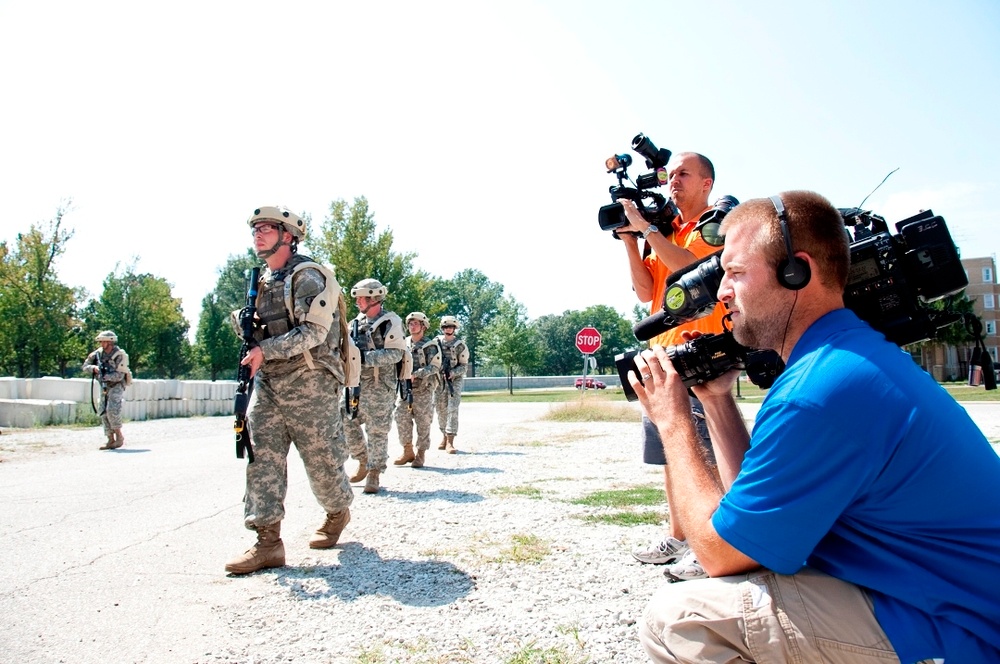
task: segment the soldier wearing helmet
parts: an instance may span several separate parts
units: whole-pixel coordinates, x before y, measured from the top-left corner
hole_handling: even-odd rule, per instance
[[[443,334],[436,337],[442,349],[442,382],[436,396],[436,409],[439,427],[443,436],[438,448],[455,454],[454,440],[458,432],[459,422],[459,408],[461,401],[462,388],[468,367],[469,351],[466,342],[455,335],[460,328],[459,320],[450,314],[442,317],[440,327]]]
[[[282,207],[265,206],[254,210],[247,223],[251,227],[255,251],[259,259],[266,260],[282,248],[287,246],[293,255],[297,253],[298,243],[306,238],[306,224],[299,216]]]
[[[380,475],[387,469],[388,449],[388,437],[392,422],[397,388],[400,380],[407,377],[402,375],[406,346],[402,323],[398,315],[382,307],[389,290],[377,279],[368,278],[360,281],[352,287],[351,294],[360,313],[350,324],[350,333],[361,354],[360,398],[356,417],[351,418],[344,409],[344,429],[351,455],[359,461],[358,471],[351,478],[352,482],[366,481],[363,491],[366,495],[380,492]]]
[[[407,315],[405,321],[410,334],[406,339],[406,345],[412,359],[411,385],[409,395],[412,401],[401,398],[396,407],[396,422],[400,443],[403,447],[403,454],[393,462],[396,466],[411,463],[413,468],[424,467],[426,450],[430,448],[430,433],[434,412],[434,397],[439,384],[442,351],[436,338],[425,335],[430,326],[428,317],[422,312],[416,311]],[[416,431],[416,453],[413,444],[414,428]]]
[[[307,235],[304,220],[283,207],[256,208],[248,220],[256,253],[267,265],[257,285],[254,344],[241,362],[250,367],[254,384],[247,415],[255,453],[254,463],[247,463],[244,525],[258,536],[251,549],[229,561],[224,568],[234,575],[285,565],[284,545],[280,535],[287,485],[286,458],[293,443],[302,458],[315,498],[327,515],[308,543],[311,549],[333,548],[350,519],[349,507],[354,497],[344,466],[348,454],[339,407],[339,396],[346,379],[346,305],[332,270],[297,252],[298,244]],[[239,312],[233,312],[233,326],[239,331]]]
[[[89,354],[82,365],[82,371],[100,380],[102,390],[101,405],[99,414],[107,441],[99,450],[111,450],[124,446],[124,437],[122,431],[122,411],[125,389],[131,382],[131,374],[128,363],[129,359],[127,353],[117,346],[118,337],[114,331],[106,330],[99,333],[95,339],[101,346]]]

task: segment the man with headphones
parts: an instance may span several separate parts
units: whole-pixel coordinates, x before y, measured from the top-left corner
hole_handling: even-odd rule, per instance
[[[699,220],[713,210],[708,201],[715,181],[715,170],[711,160],[693,151],[673,155],[666,167],[670,197],[677,209],[677,215],[667,227],[661,228],[645,219],[631,200],[620,200],[630,225],[616,231],[626,248],[633,288],[640,301],[650,303],[650,314],[662,309],[667,278],[673,273],[717,251],[718,247],[707,243],[698,227]],[[667,565],[666,574],[677,581],[704,578],[705,573],[685,541],[685,534],[675,519],[669,518],[669,533],[662,539],[634,550],[632,554],[639,562]],[[650,340],[650,345],[659,344],[665,347],[683,342],[682,335],[686,330],[721,334],[724,309],[720,303],[710,315],[671,329]],[[673,502],[666,457],[657,429],[643,413],[643,459],[646,464],[663,466],[665,490],[669,511]],[[710,456],[712,448],[701,404],[692,396],[687,419],[695,418],[705,448]],[[644,238],[644,246],[640,249],[637,236]]]
[[[795,191],[738,205],[722,223],[726,238],[718,297],[729,309],[734,337],[745,346],[776,351],[786,363],[757,413],[752,436],[746,429],[732,393],[737,369],[694,389],[704,405],[718,467],[705,460],[694,425],[682,422],[689,406],[685,386],[662,347],[655,346],[635,359],[645,381],[629,380],[651,419],[658,425],[668,455],[675,502],[671,507],[710,578],[663,587],[654,595],[640,624],[640,640],[653,662],[763,661],[972,662],[1000,661],[1000,477],[1000,458],[970,417],[911,357],[843,305],[851,251],[839,211],[814,192]]]

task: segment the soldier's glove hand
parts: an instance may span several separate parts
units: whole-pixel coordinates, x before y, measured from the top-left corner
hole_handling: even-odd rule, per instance
[[[362,365],[366,364],[366,351],[363,349],[359,348],[360,357]]]

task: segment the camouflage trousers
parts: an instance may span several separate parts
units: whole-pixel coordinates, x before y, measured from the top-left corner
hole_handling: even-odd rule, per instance
[[[434,412],[434,405],[435,393],[432,385],[425,389],[413,388],[412,412],[405,401],[401,400],[397,403],[395,418],[400,445],[404,446],[413,444],[414,427],[416,431],[416,449],[428,450],[430,446],[430,433]]]
[[[105,391],[102,390],[101,407],[101,421],[105,435],[110,435],[112,431],[122,427],[122,412],[125,388],[123,383],[118,383],[110,387]]]
[[[344,429],[351,456],[357,459],[367,456],[367,469],[383,472],[387,469],[389,432],[391,428],[396,396],[396,383],[394,379],[390,388],[382,381],[366,381],[363,376],[357,417],[352,420],[345,415],[344,420]]]
[[[287,461],[293,442],[303,462],[308,479],[316,500],[326,513],[334,513],[348,507],[353,502],[353,493],[344,465],[348,455],[338,404],[341,385],[327,370],[317,369],[278,378],[257,375],[248,415],[255,461],[246,465],[245,526],[252,530],[281,521],[285,515],[284,502],[287,491]]]
[[[435,407],[440,431],[444,434],[457,434],[459,425],[459,410],[464,380],[464,376],[452,378],[452,388],[450,392],[447,382],[443,380],[441,387],[437,390]]]

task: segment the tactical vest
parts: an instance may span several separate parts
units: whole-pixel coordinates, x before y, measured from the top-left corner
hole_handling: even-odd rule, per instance
[[[402,332],[402,325],[398,316],[392,312],[383,310],[374,320],[369,321],[364,313],[360,314],[353,320],[351,335],[358,346],[366,351],[380,350],[387,348],[398,348],[403,350],[402,359],[396,363],[396,379],[400,381],[410,379],[412,374],[413,360],[410,352],[408,352]],[[393,327],[395,332],[392,343],[387,343],[386,333]],[[379,380],[379,366],[372,367],[375,381]]]
[[[456,337],[451,343],[447,343],[443,335],[440,335],[435,338],[439,342],[443,355],[442,359],[443,363],[447,357],[447,364],[452,368],[462,365],[467,365],[469,360],[469,353],[468,348],[463,339]]]
[[[412,337],[407,337],[407,345],[412,356],[412,361],[414,369],[421,369],[431,364],[434,356],[430,351],[435,349],[439,357],[442,351],[441,347],[436,338],[426,336],[414,345],[412,341]]]
[[[121,382],[126,388],[132,384],[133,378],[131,371],[128,365],[128,356],[122,349],[115,345],[110,355],[105,361],[104,357],[103,348],[99,348],[94,351],[97,366],[99,367],[106,361],[115,367],[116,372],[123,373],[123,378]]]
[[[267,272],[261,278],[257,300],[257,313],[262,329],[262,340],[280,336],[303,323],[314,322],[328,329],[325,342],[289,359],[268,361],[266,373],[272,376],[283,376],[305,369],[314,369],[318,366],[327,369],[343,384],[349,386],[357,385],[360,372],[360,357],[347,333],[346,307],[333,271],[305,256],[296,255],[280,270]],[[298,321],[293,320],[294,312],[293,288],[296,276],[307,267],[319,271],[325,278],[325,289],[309,303],[309,308]],[[339,324],[335,326],[334,320],[339,312]]]

